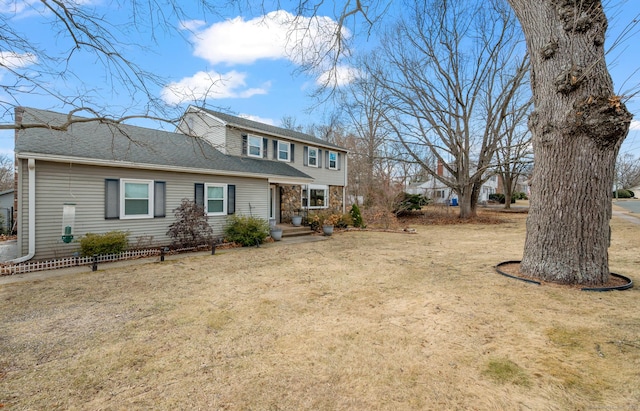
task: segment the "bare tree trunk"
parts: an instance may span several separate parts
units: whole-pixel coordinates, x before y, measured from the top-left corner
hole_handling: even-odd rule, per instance
[[[505,204],[504,208],[506,209],[510,209],[511,207],[511,199],[513,192],[513,179],[510,177],[505,178],[503,175],[503,187],[505,202]]]
[[[608,254],[610,235],[611,200],[615,161],[620,146],[628,131],[631,116],[614,91],[604,58],[604,36],[607,24],[600,0],[509,0],[523,27],[531,60],[531,81],[534,98],[535,112],[530,116],[529,125],[532,132],[535,160],[533,175],[531,179],[531,200],[527,226],[527,235],[521,269],[527,274],[541,279],[574,284],[602,284],[609,279]]]

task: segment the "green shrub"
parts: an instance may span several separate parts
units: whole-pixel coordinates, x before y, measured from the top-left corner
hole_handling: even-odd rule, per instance
[[[527,200],[528,198],[526,194],[527,193],[521,192],[517,192],[515,193],[514,194],[515,198],[519,200]]]
[[[497,202],[501,204],[505,204],[505,195],[501,193],[495,193],[493,194],[489,194],[489,201],[493,201]],[[515,203],[518,196],[517,196],[515,192],[511,197],[511,204]]]
[[[396,199],[393,212],[398,215],[404,214],[414,210],[421,210],[422,206],[427,205],[430,200],[426,196],[419,194],[410,194],[405,192],[400,194],[397,199]]]
[[[350,216],[351,216],[352,224],[354,227],[359,228],[363,227],[363,221],[361,213],[359,208],[357,204],[353,204],[349,212]]]
[[[244,246],[253,246],[261,243],[266,239],[269,234],[269,224],[267,220],[261,219],[256,217],[232,215],[228,219],[224,232],[227,241],[235,242]]]
[[[81,256],[87,256],[100,255],[117,254],[123,252],[127,249],[129,232],[120,231],[112,231],[102,234],[88,233],[81,238],[80,242]]]
[[[624,189],[619,189],[615,192],[613,192],[613,197],[616,198],[632,198],[634,197],[634,193],[632,191]]]

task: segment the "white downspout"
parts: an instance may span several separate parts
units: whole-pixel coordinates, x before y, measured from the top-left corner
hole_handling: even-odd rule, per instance
[[[28,254],[24,256],[11,260],[12,263],[21,263],[29,260],[35,256],[35,246],[36,242],[35,235],[35,201],[36,197],[35,190],[35,159],[29,157],[28,162],[28,173],[29,183],[28,187],[29,193],[28,215],[29,223],[28,236],[29,234],[28,243]]]

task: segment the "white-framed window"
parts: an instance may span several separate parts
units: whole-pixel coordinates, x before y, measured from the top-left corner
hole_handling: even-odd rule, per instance
[[[307,189],[303,190],[303,204],[302,204],[304,208],[315,209],[328,208],[329,204],[329,193],[328,186],[324,185],[309,185]]]
[[[308,166],[314,167],[318,167],[318,151],[316,148],[310,147],[308,149],[308,155],[307,162]]]
[[[154,180],[120,179],[120,219],[154,218]]]
[[[290,142],[278,141],[277,149],[278,153],[278,160],[283,161],[290,161],[291,156],[290,155],[291,146]]]
[[[209,183],[205,185],[205,213],[210,216],[215,215],[227,215],[227,184],[213,184]]]
[[[337,170],[338,168],[338,154],[339,153],[330,151],[329,154],[329,158],[328,162],[329,164],[328,168],[330,169]]]
[[[247,155],[252,157],[256,157],[263,158],[263,141],[261,137],[253,136],[249,135],[247,138]]]

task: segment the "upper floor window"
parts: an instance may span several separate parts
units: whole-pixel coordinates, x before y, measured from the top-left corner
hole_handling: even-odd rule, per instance
[[[291,157],[290,155],[291,145],[290,143],[281,141],[278,141],[278,148],[277,146],[278,154],[278,160],[283,161],[290,161]]]
[[[263,157],[263,147],[262,138],[254,136],[248,136],[247,141],[247,155],[254,157]]]
[[[329,167],[327,168],[337,170],[338,168],[338,154],[335,152],[331,152],[330,150],[329,155],[329,161],[328,159]]]
[[[308,150],[308,155],[307,162],[308,166],[317,167],[318,165],[318,150],[315,148],[309,147]]]

